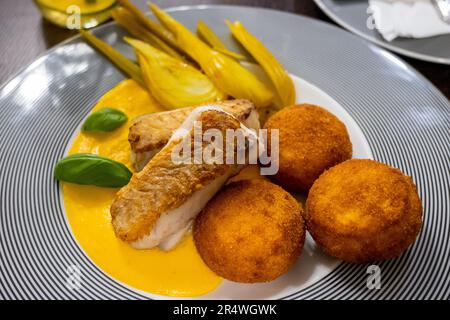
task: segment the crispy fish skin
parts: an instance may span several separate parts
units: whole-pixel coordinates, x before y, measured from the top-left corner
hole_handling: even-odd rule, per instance
[[[225,164],[177,164],[172,161],[172,150],[184,140],[180,138],[169,142],[145,167],[141,172],[134,174],[128,185],[122,188],[117,194],[111,206],[110,211],[112,218],[112,223],[116,234],[120,239],[130,242],[134,242],[150,234],[157,220],[165,213],[179,207],[197,191],[238,166]],[[225,137],[225,129],[238,129],[241,125],[237,119],[224,112],[213,110],[202,111],[197,120],[202,122],[202,132],[212,128],[220,130]],[[192,132],[186,139],[191,139],[192,145],[194,138]]]
[[[189,107],[170,111],[143,115],[135,119],[129,131],[128,140],[131,146],[133,165],[139,171],[168,141],[173,133],[196,107]],[[212,105],[219,107],[236,117],[241,122],[248,118],[252,112],[256,112],[255,107],[251,101],[240,99],[215,102]]]

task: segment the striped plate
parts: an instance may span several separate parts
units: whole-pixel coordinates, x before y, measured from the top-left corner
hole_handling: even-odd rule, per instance
[[[213,26],[226,42],[233,45],[222,22],[227,18],[243,21],[277,56],[291,73],[299,76],[324,91],[341,105],[362,130],[375,159],[399,168],[414,178],[424,205],[424,227],[415,244],[399,258],[381,263],[382,290],[368,290],[366,286],[366,266],[340,263],[329,273],[315,282],[284,297],[288,299],[335,298],[367,299],[382,298],[387,299],[450,298],[449,180],[450,103],[441,93],[411,67],[395,56],[351,34],[324,23],[291,14],[256,8],[220,6],[179,7],[172,10],[174,16],[192,29],[199,18]],[[62,157],[74,131],[96,101],[124,77],[108,62],[77,37],[50,50],[0,89],[0,166],[1,170],[0,205],[0,299],[121,299],[148,298],[145,294],[117,282],[98,269],[87,257],[73,238],[63,210],[60,191],[52,173],[55,162]],[[120,42],[122,31],[111,23],[96,29],[96,35],[106,40],[131,57],[133,52]],[[67,266],[78,265],[83,271],[83,290],[67,290]]]

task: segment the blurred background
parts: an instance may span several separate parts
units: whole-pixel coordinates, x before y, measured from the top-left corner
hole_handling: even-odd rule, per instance
[[[55,9],[59,6],[66,6],[66,2],[92,2],[89,7],[95,9],[87,14],[95,14],[99,22],[108,21],[108,13],[107,9],[114,5],[115,0],[19,0],[0,0],[0,85],[1,85],[51,47],[77,34],[77,31],[59,27],[43,18],[43,14],[58,23],[58,16],[52,16],[53,11],[48,12],[48,4],[55,4]],[[216,4],[239,5],[265,7],[300,14],[334,24],[321,10],[313,0],[156,0],[151,1],[163,8],[183,5]],[[421,72],[450,99],[450,66],[417,60],[411,58],[401,57]],[[131,0],[135,5],[148,12],[146,4],[148,0]]]

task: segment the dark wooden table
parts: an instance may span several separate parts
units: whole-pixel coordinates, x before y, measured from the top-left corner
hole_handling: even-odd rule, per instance
[[[42,19],[40,13],[30,0],[0,0],[0,84],[4,83],[20,70],[30,63],[49,48],[75,34],[74,32],[61,29],[54,26]],[[152,1],[162,7],[193,4],[225,4],[242,5],[266,7],[300,14],[332,23],[319,9],[312,0],[158,0]],[[403,57],[406,61],[423,74],[450,99],[450,66],[429,63]],[[148,0],[133,0],[134,3],[144,9]]]

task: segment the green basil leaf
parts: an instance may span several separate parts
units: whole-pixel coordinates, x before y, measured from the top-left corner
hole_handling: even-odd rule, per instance
[[[86,185],[93,185],[101,187],[106,187],[115,188],[124,186],[128,183],[132,175],[129,169],[123,164],[110,159],[92,154],[74,154],[59,160],[54,169],[54,175],[57,180]]]
[[[123,124],[128,120],[127,116],[119,110],[110,108],[103,108],[91,114],[82,125],[82,130],[92,132],[107,132],[112,131],[119,127]]]

